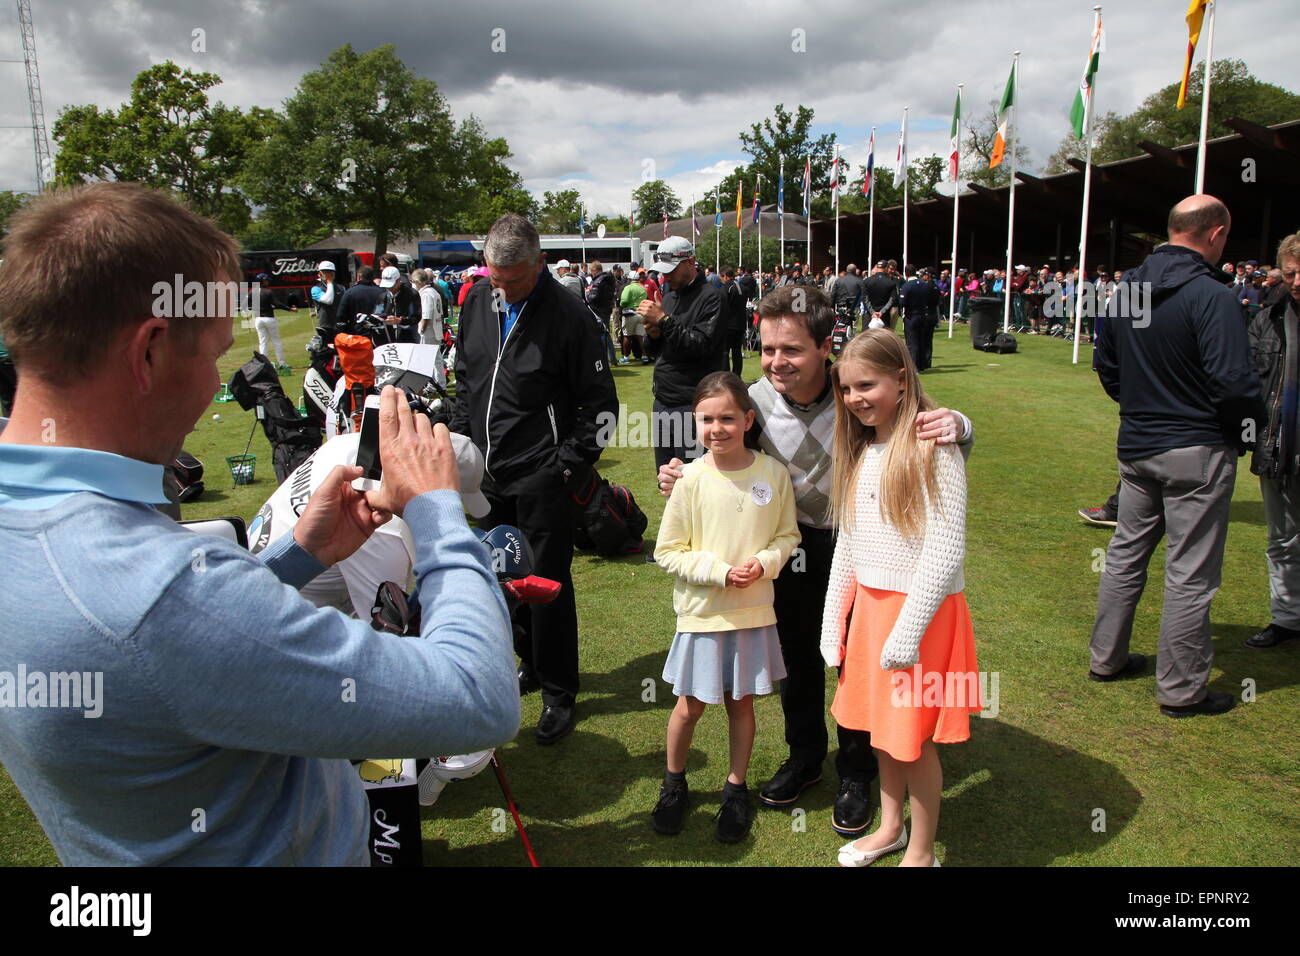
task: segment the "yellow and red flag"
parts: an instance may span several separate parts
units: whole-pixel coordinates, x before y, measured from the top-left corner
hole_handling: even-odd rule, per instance
[[[1191,0],[1185,19],[1188,27],[1189,35],[1184,71],[1177,101],[1177,108],[1181,110],[1184,106],[1196,47],[1202,26],[1208,0]]]

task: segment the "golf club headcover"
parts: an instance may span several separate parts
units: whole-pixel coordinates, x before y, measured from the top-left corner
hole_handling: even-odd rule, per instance
[[[493,569],[499,582],[512,581],[528,577],[532,572],[534,563],[531,549],[522,532],[516,526],[500,525],[489,531],[480,538],[491,556]]]
[[[559,582],[529,574],[526,578],[504,582],[502,586],[514,599],[521,603],[527,604],[534,603],[547,603],[553,600],[558,594],[562,586]]]

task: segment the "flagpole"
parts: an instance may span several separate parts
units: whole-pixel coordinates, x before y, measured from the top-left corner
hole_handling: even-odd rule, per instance
[[[582,256],[583,270],[585,274],[587,264],[585,246],[585,204],[580,204],[580,242],[582,250]]]
[[[908,239],[908,199],[909,185],[907,173],[906,136],[906,121],[909,108],[905,106],[902,130],[902,143],[900,160],[902,161],[902,168],[901,172],[904,181],[903,230],[902,262],[901,267],[904,278],[906,278]]]
[[[1004,282],[1004,291],[1006,298],[1004,305],[1004,332],[1010,332],[1011,299],[1012,293],[1010,287],[1012,275],[1013,244],[1015,205],[1016,168],[1015,143],[1016,101],[1019,95],[1018,64],[1019,51],[1014,51],[1013,56],[1013,95],[1009,125],[1011,134],[1010,139],[1010,181],[1006,268]]]
[[[721,272],[720,251],[720,237],[721,229],[717,226],[715,213],[715,267]],[[715,208],[720,211],[720,197],[718,193],[717,187],[715,187]]]
[[[840,144],[836,142],[834,160],[834,182],[833,197],[835,212],[835,242],[834,269],[833,278],[838,276],[840,253],[840,228],[839,205],[839,173],[838,166]],[[807,268],[811,268],[810,262]]]
[[[761,201],[758,202],[758,270],[760,281],[762,274],[762,236]],[[761,174],[756,174],[756,201],[761,187]]]
[[[1204,193],[1205,164],[1211,84],[1211,77],[1216,1],[1211,0],[1208,4],[1208,14],[1209,24],[1204,69],[1204,75],[1200,134],[1197,162],[1195,194]]]
[[[1090,79],[1088,91],[1084,104],[1085,110],[1085,136],[1086,140],[1085,173],[1081,215],[1081,228],[1076,291],[1073,356],[1072,364],[1078,364],[1080,347],[1083,294],[1087,245],[1087,232],[1090,196],[1092,161],[1092,123],[1093,119],[1096,78],[1095,73]],[[1100,29],[1100,5],[1095,5],[1094,9],[1095,15],[1093,35],[1096,39]]]
[[[807,205],[807,210],[805,216],[806,247],[805,256],[805,264],[811,259],[811,197],[806,199]],[[811,177],[809,174],[807,185],[807,192],[811,193]]]
[[[872,180],[869,191],[869,246],[867,268],[868,276],[874,266],[874,200],[875,196],[874,187],[874,165],[872,170],[867,173]],[[872,130],[873,156],[874,154],[874,136],[877,128],[873,126]]]
[[[737,267],[739,268],[743,263],[743,221],[741,217],[741,212],[743,196],[743,180],[738,186],[737,209],[738,250],[738,256]]]
[[[957,97],[958,107],[955,111],[954,117],[956,128],[956,149],[957,159],[956,174],[954,178],[954,203],[951,266],[951,274],[955,277],[957,259],[960,182],[960,153],[961,131],[960,104],[960,92],[964,85],[959,82]],[[949,319],[948,338],[953,338],[954,328],[955,296],[949,295]],[[904,272],[906,267],[904,263]]]
[[[778,216],[780,228],[780,245],[779,266],[784,266],[785,247],[784,246],[785,241],[784,228],[784,214]],[[780,173],[783,178],[783,154],[780,158]]]

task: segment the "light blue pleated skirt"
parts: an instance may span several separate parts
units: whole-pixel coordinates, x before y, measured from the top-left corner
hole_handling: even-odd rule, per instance
[[[670,649],[662,677],[673,686],[673,693],[678,696],[690,696],[710,704],[722,704],[724,692],[736,700],[751,695],[772,694],[774,682],[784,678],[786,673],[776,625],[719,632],[677,633]]]

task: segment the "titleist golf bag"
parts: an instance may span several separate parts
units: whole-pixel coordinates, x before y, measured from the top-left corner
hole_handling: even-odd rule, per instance
[[[277,481],[282,482],[321,445],[322,433],[310,417],[300,416],[295,405],[286,397],[275,369],[265,355],[254,351],[252,359],[235,372],[229,383],[229,391],[244,410],[259,409],[265,435],[272,448],[272,459]]]

